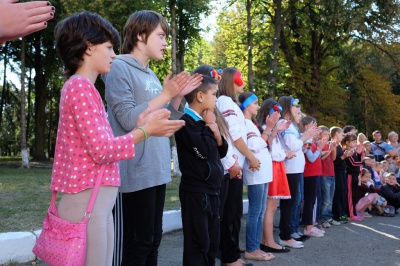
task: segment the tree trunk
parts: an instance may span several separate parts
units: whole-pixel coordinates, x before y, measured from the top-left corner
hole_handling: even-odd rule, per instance
[[[34,42],[35,54],[35,60],[34,64],[36,76],[35,77],[35,135],[34,152],[33,154],[34,160],[41,161],[46,161],[48,160],[45,155],[45,140],[46,142],[45,131],[46,117],[45,110],[46,104],[47,86],[44,73],[43,72],[43,66],[42,57],[41,53],[42,51],[41,47],[40,34],[36,34]]]
[[[4,103],[6,95],[6,87],[7,81],[6,83],[7,73],[6,69],[7,65],[8,45],[6,42],[4,49],[4,55],[3,70],[4,68],[3,83],[2,92],[0,102],[0,129],[2,124],[2,119]]]
[[[253,74],[253,70],[252,68],[253,64],[253,60],[252,49],[253,44],[252,23],[252,19],[251,12],[252,4],[252,0],[248,0],[246,1],[247,21],[247,30],[248,60],[248,91],[250,92],[254,92]]]
[[[177,47],[177,43],[176,24],[176,2],[175,0],[171,0],[170,2],[171,22],[171,33],[172,37],[171,41],[172,51],[172,72],[174,75],[178,73],[177,70],[177,61],[176,57]]]
[[[21,151],[22,161],[21,168],[30,168],[29,162],[29,158],[27,150],[26,135],[26,122],[25,117],[26,119],[25,106],[25,53],[25,44],[26,46],[25,38],[22,38],[21,49]]]
[[[277,72],[278,70],[278,54],[279,50],[280,38],[282,26],[282,0],[276,0],[276,4],[274,24],[275,28],[274,32],[273,45],[272,43],[271,53],[270,70],[268,74],[268,83],[269,89],[268,93],[269,97],[273,98],[275,94],[276,86],[276,78],[278,74]]]

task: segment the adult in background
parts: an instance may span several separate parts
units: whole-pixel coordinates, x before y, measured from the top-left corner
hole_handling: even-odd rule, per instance
[[[382,141],[382,136],[381,131],[377,130],[375,130],[372,134],[374,140],[375,141],[371,143],[371,151],[374,156],[376,161],[380,162],[383,160],[386,153],[386,149],[387,143],[384,141]]]

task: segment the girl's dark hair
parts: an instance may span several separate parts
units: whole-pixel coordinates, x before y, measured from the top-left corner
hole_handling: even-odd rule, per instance
[[[288,115],[291,121],[292,119],[292,123],[294,122],[294,118],[291,112],[291,102],[293,98],[289,96],[281,96],[278,101],[281,107],[282,107],[281,116],[282,118],[287,119]]]
[[[354,134],[345,134],[344,139],[343,137],[341,144],[343,145],[341,146],[346,146],[346,142],[351,141],[357,140],[357,136]]]
[[[355,126],[351,125],[347,125],[343,127],[343,131],[345,135],[346,134],[350,132],[351,130],[355,130],[356,129]]]
[[[210,76],[210,71],[211,73],[214,69],[213,67],[209,65],[204,64],[202,65],[201,65],[194,70],[193,73],[197,73],[205,75]]]
[[[138,36],[143,35],[144,39],[144,43],[147,44],[147,41],[150,34],[160,25],[167,37],[169,34],[169,26],[165,18],[160,14],[154,11],[148,10],[141,10],[133,13],[128,19],[124,27],[123,34],[123,38],[122,53],[127,54],[131,53],[137,45],[138,41]]]
[[[263,132],[263,130],[262,126],[266,124],[265,123],[267,117],[270,113],[270,111],[273,107],[275,105],[279,103],[272,99],[267,99],[262,103],[257,116],[256,121],[258,125],[258,127],[261,133]]]
[[[83,60],[83,56],[89,45],[90,44],[95,45],[104,43],[110,41],[114,46],[119,44],[120,40],[118,32],[109,21],[97,14],[86,11],[78,12],[57,23],[55,30],[56,51],[61,58],[65,68],[64,75],[68,78],[76,72]]]
[[[223,95],[230,97],[233,101],[237,103],[237,96],[234,90],[234,76],[237,70],[236,68],[225,68],[223,71],[222,75],[221,80],[218,85],[219,85],[219,89],[218,96]]]
[[[226,121],[222,114],[219,110],[218,108],[214,108],[214,113],[216,117],[216,122],[220,131],[221,135],[227,140],[228,140],[232,143],[234,142],[232,137],[229,131],[229,125]],[[214,70],[213,66],[203,64],[205,65],[201,65],[192,72],[194,73],[198,73],[210,77],[210,72]]]

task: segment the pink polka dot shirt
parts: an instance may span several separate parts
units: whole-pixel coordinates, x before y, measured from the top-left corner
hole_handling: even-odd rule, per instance
[[[70,194],[80,192],[86,189],[93,188],[99,171],[102,164],[107,163],[102,180],[101,186],[120,186],[120,177],[118,161],[124,159],[130,159],[134,157],[135,153],[135,149],[134,140],[131,134],[115,137],[107,119],[105,109],[100,95],[90,80],[80,76],[72,76],[64,85],[61,93],[60,106],[60,115],[57,134],[55,155],[50,189],[52,190]]]

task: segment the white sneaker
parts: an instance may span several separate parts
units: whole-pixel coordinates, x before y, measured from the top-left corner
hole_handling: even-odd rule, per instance
[[[320,230],[318,228],[314,227],[310,230],[308,230],[304,229],[304,234],[311,237],[318,237],[316,238],[322,237],[325,235],[319,232]]]
[[[297,233],[299,236],[303,236],[303,233],[302,233],[298,231]]]
[[[279,241],[278,241],[281,246],[284,246],[297,249],[303,248],[304,246],[303,242],[299,241],[295,241],[295,242],[291,244],[286,241],[279,239]]]
[[[330,228],[331,226],[331,225],[327,220],[325,221],[320,225],[324,228]]]
[[[292,233],[291,236],[293,239],[299,239],[301,236],[297,233]]]
[[[327,221],[332,225],[336,225],[334,226],[341,225],[341,223],[333,219],[331,219]]]

